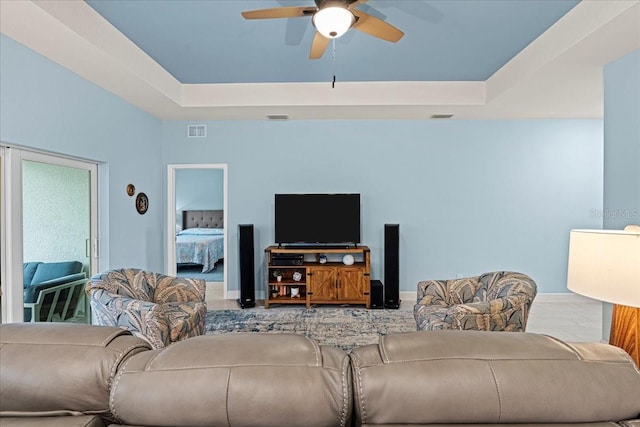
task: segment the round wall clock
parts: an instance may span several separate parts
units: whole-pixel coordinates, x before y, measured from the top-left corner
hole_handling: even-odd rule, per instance
[[[144,193],[139,193],[137,197],[136,198],[136,209],[138,213],[142,215],[146,213],[147,212],[149,203],[147,195]]]

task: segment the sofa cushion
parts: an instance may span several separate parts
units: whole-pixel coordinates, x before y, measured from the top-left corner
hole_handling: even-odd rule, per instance
[[[85,415],[68,415],[66,416],[60,415],[54,416],[15,417],[2,417],[2,427],[88,427],[104,427],[105,425],[101,418],[97,416]]]
[[[83,264],[78,261],[63,261],[65,262],[41,263],[38,265],[32,280],[30,283],[36,284],[54,279],[65,276],[82,272]]]
[[[112,413],[121,423],[133,425],[202,426],[224,425],[297,426],[348,426],[352,407],[351,374],[348,355],[343,351],[332,347],[319,347],[316,343],[301,335],[289,334],[232,333],[214,336],[199,336],[175,343],[165,348],[139,354],[131,358],[121,370],[112,387],[111,394]]]
[[[357,424],[375,425],[396,424],[411,425],[465,423],[586,423],[637,418],[640,413],[640,373],[628,355],[620,348],[600,343],[566,343],[547,336],[525,333],[443,330],[439,331],[423,331],[389,335],[381,338],[379,344],[360,347],[350,353],[353,370]]]
[[[23,263],[23,285],[26,286],[32,283],[34,275],[35,275],[37,267],[42,262],[25,262],[27,263]]]
[[[119,328],[66,323],[18,323],[0,325],[0,369],[2,376],[0,383],[0,417],[47,415],[51,412],[77,412],[109,418],[109,389],[119,367],[133,354],[151,349],[145,341],[132,336],[129,332]]]

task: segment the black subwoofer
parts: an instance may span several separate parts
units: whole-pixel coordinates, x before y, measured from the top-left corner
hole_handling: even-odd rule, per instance
[[[397,309],[400,307],[399,288],[399,224],[385,224],[384,229],[384,307],[388,309]]]
[[[238,263],[239,267],[240,297],[237,301],[242,308],[250,308],[255,306],[255,278],[254,255],[254,228],[252,224],[238,224],[238,238],[239,258]]]
[[[384,296],[383,283],[379,280],[371,280],[370,285],[370,309],[384,309]]]

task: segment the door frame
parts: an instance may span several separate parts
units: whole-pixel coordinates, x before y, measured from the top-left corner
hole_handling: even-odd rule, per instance
[[[2,193],[0,205],[2,211],[0,215],[1,244],[0,257],[1,266],[0,271],[3,295],[1,301],[2,323],[13,322],[22,322],[24,318],[23,312],[24,306],[23,296],[22,241],[22,178],[19,152],[7,146],[0,146],[2,161]]]
[[[89,237],[91,244],[89,260],[89,276],[97,273],[99,264],[98,239],[98,166],[97,162],[61,155],[36,151],[2,144],[0,147],[3,159],[2,170],[2,200],[0,204],[1,213],[0,218],[0,228],[3,236],[0,260],[1,264],[0,272],[3,293],[2,302],[2,323],[13,322],[20,322],[24,321],[23,280],[23,229],[22,212],[23,208],[22,199],[22,161],[26,160],[60,166],[87,170],[89,174],[90,204],[90,232]]]
[[[177,170],[192,169],[214,169],[223,171],[223,222],[224,226],[223,243],[224,258],[223,287],[223,295],[226,300],[228,296],[228,267],[230,264],[229,260],[228,241],[228,167],[226,163],[221,163],[217,164],[167,164],[167,223],[166,234],[167,238],[166,251],[166,264],[165,269],[167,275],[175,276],[177,272],[176,261],[176,234],[175,230],[176,216],[176,202],[175,179]]]

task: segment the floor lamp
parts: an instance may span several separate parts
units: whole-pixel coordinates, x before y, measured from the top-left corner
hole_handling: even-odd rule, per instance
[[[567,285],[570,290],[585,296],[614,304],[609,343],[623,349],[632,357],[638,367],[640,367],[640,225],[631,225],[622,230],[571,230],[570,237]]]

